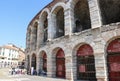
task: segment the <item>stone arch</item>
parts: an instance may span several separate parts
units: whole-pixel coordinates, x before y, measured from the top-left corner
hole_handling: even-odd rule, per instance
[[[37,41],[38,37],[37,38],[38,32],[38,26],[39,26],[37,21],[33,22],[33,24],[31,30],[32,36],[31,34],[32,38],[32,41],[34,49],[36,49],[37,45]]]
[[[66,77],[66,72],[65,68],[66,70],[65,65],[65,55],[63,49],[59,47],[58,47],[54,49],[53,48],[52,55],[52,67],[53,65],[52,69],[53,73],[53,77],[64,78]],[[60,66],[60,67],[59,68],[59,66]],[[59,75],[60,74],[62,75]]]
[[[75,29],[74,27],[73,33],[82,31],[88,29],[92,28],[91,27],[90,13],[89,9],[88,0],[73,0],[73,2],[72,2],[74,6],[73,9],[74,7],[73,11],[74,9],[74,22],[75,24],[74,23]]]
[[[65,30],[64,26],[65,22],[64,24],[64,18],[65,20],[64,16],[65,4],[61,2],[62,3],[58,3],[52,8],[51,13],[52,23],[54,28],[52,29],[54,30],[53,34],[53,38],[57,38],[63,36],[64,36],[65,33],[64,28]]]
[[[46,8],[41,12],[40,17],[40,26],[43,33],[42,34],[43,39],[43,43],[47,41],[48,39],[48,20],[49,10]]]
[[[45,51],[43,49],[39,54],[39,71],[42,71],[47,72],[47,55]]]
[[[37,65],[36,60],[37,62],[37,57],[35,53],[34,52],[31,56],[31,67],[33,67],[36,71]]]
[[[107,55],[106,60],[107,58],[107,67],[108,79],[111,81],[119,81],[120,80],[119,75],[120,77],[120,71],[119,73],[120,69],[119,67],[120,67],[119,63],[120,65],[120,59],[119,61],[120,57],[120,37],[115,37],[111,39],[110,39],[107,44],[106,47],[106,51]]]
[[[44,8],[40,14],[39,19],[41,18],[44,12],[47,12],[45,13],[50,14],[50,12],[48,8],[45,8],[45,10]]]
[[[119,0],[98,0],[98,1],[100,8],[102,19],[102,21],[103,25],[104,25],[112,23],[120,22],[120,14],[119,16],[120,12],[120,6],[119,8],[120,3]]]
[[[54,12],[56,8],[60,6],[61,7],[65,10],[65,3],[61,2],[60,2],[56,4],[55,4],[51,11],[52,14]]]
[[[76,71],[72,74],[74,75],[73,78],[79,80],[95,80],[96,81],[95,65],[94,54],[93,47],[92,49],[91,45],[84,42],[82,43],[80,43],[76,45],[73,49],[72,58],[73,56],[72,60],[73,58],[73,67],[75,70],[73,71]],[[83,61],[81,60],[94,60],[90,63],[88,65],[86,61],[86,63]],[[86,69],[89,69],[90,74],[88,74]],[[92,73],[92,70],[94,70],[94,73],[93,74]],[[89,68],[91,65],[92,67],[92,69]],[[91,74],[93,75],[95,75],[93,76],[89,76],[91,75]],[[84,75],[86,74],[87,76]],[[82,76],[83,74],[84,76]],[[86,66],[87,65],[89,66]]]

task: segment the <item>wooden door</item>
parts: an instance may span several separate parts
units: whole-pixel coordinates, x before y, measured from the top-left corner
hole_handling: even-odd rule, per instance
[[[120,81],[120,54],[112,54],[108,56],[108,62],[109,76],[109,81]]]
[[[43,59],[43,69],[46,73],[47,71],[47,56],[44,52]]]
[[[96,81],[96,77],[95,64],[94,58],[93,51],[91,47],[89,45],[85,44],[85,45],[80,46],[77,52],[77,79],[80,80],[86,80],[89,81],[87,80],[92,81]]]
[[[109,81],[120,81],[120,39],[116,39],[111,42],[110,43],[107,48],[107,52],[108,54],[107,59],[108,71],[108,75]]]
[[[64,52],[61,50],[59,50],[56,57],[56,77],[61,78],[65,78],[65,63]]]

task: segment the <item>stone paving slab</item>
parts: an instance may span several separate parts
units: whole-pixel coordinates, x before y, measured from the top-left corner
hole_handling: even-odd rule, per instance
[[[43,76],[38,76],[28,75],[24,75],[20,74],[14,75],[9,74],[9,72],[7,68],[2,68],[4,69],[0,69],[0,74],[1,72],[0,77],[0,81],[70,81],[68,80],[56,78],[51,78]]]

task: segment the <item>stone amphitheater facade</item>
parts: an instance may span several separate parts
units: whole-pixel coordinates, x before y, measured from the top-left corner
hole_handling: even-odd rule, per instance
[[[119,0],[54,0],[46,6],[33,18],[29,24],[27,29],[26,40],[26,66],[29,72],[31,67],[34,67],[39,73],[39,70],[43,70],[47,73],[47,77],[65,78],[65,79],[73,81],[75,80],[82,81],[120,81],[120,64],[119,62],[120,52],[120,6],[119,8],[120,3]]]

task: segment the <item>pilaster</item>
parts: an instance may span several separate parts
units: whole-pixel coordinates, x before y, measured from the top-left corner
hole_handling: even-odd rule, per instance
[[[65,21],[65,35],[71,35],[72,33],[72,32],[74,25],[74,11],[70,3],[67,3],[66,6],[64,14],[65,19],[64,17]]]
[[[99,5],[98,0],[88,0],[90,12],[90,15],[92,28],[100,27],[102,24],[101,14]]]

